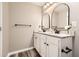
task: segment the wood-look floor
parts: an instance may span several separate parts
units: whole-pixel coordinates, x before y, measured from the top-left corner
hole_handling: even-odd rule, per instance
[[[15,54],[11,55],[10,57],[41,57],[37,51],[35,50],[37,49],[34,49],[30,50],[22,52]]]

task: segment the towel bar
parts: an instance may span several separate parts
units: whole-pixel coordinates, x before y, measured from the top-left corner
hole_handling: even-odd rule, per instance
[[[32,25],[20,24],[15,24],[15,28],[17,26],[27,26],[31,27]]]

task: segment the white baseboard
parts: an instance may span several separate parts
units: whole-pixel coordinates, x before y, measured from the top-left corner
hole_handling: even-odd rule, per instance
[[[31,48],[28,48],[16,51],[8,53],[7,57],[9,57],[11,55],[15,54],[26,51],[33,49],[35,48],[33,47],[29,47]]]

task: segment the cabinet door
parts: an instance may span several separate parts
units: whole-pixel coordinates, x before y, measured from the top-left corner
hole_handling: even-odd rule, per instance
[[[45,35],[41,35],[41,48],[40,46],[41,50],[40,54],[42,57],[46,57],[47,55],[47,51],[46,40],[46,36]]]
[[[66,47],[67,47],[72,50],[72,51],[68,52],[70,53],[67,53],[61,52],[61,57],[72,57],[72,52],[73,51],[72,47],[72,37],[67,37],[62,40],[61,41],[61,49],[64,49],[66,52]]]
[[[34,47],[39,53],[40,51],[40,34],[34,33]]]
[[[53,37],[47,36],[47,45],[48,43],[47,48],[47,56],[50,57],[58,57],[58,39]]]

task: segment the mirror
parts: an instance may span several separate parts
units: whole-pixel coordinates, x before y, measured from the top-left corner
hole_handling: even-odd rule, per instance
[[[70,9],[69,6],[65,3],[57,3],[57,4],[54,9],[51,16],[51,27],[53,30],[56,26],[57,29],[61,29],[59,30],[65,29],[65,26],[68,26],[70,22],[69,23],[70,18],[69,20],[70,13]]]
[[[43,32],[44,32],[50,28],[50,16],[46,13],[44,13],[42,17],[42,28]]]

